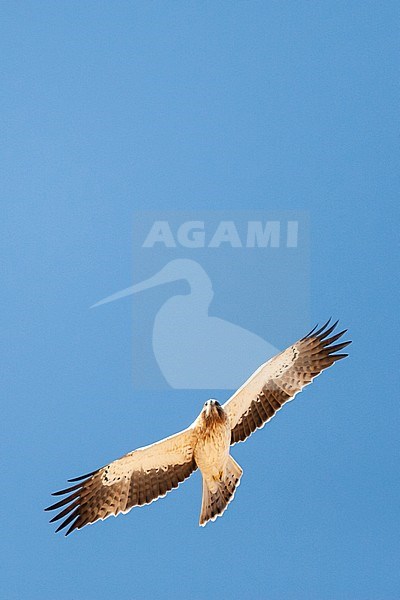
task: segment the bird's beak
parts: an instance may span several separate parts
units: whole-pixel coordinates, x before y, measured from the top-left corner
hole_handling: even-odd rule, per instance
[[[179,278],[165,272],[162,268],[157,274],[141,282],[130,287],[124,289],[101,300],[91,306],[92,308],[111,302],[115,301],[120,299],[148,289],[162,284],[167,283],[174,281]]]
[[[212,407],[211,404],[207,404],[206,407],[205,411],[206,417],[209,417],[211,412]]]

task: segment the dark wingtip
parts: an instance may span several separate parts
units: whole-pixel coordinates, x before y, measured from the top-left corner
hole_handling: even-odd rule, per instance
[[[324,329],[320,335],[318,336],[320,340],[324,340],[325,339],[334,331],[337,326],[339,322],[339,320],[338,320],[332,324],[328,329]]]
[[[97,472],[95,471],[93,471],[93,472],[73,478],[66,480],[69,482],[75,482],[80,481],[84,479],[88,478],[92,476]]]
[[[301,339],[303,340],[311,336],[311,334],[313,334],[316,329],[317,328],[319,324],[318,323]]]
[[[75,524],[79,517],[79,508],[77,508],[60,524],[56,530],[56,534],[57,533],[63,529],[73,521],[75,522],[71,525],[75,525]],[[67,534],[69,531],[68,529]]]
[[[338,320],[326,330],[326,328],[330,321],[320,330],[313,336],[318,338],[319,342],[329,356],[335,360],[339,360],[348,356],[348,353],[338,354],[334,354],[350,345],[353,341],[349,340],[335,344],[333,343],[337,341],[349,330],[345,329],[329,337],[336,327],[340,320]]]
[[[56,492],[54,492],[50,495],[54,496],[58,496],[67,494],[81,488],[82,484],[83,483],[79,483],[79,484],[64,489]]]
[[[348,346],[351,342],[352,341],[346,341],[339,344],[328,346],[326,348],[329,352],[329,354],[333,354],[333,353],[338,351]]]
[[[331,318],[329,318],[324,325],[323,325],[313,334],[315,338],[316,337],[319,336],[328,326],[331,320]]]
[[[71,495],[48,507],[44,510],[47,511],[56,510],[71,503],[71,502],[76,500],[79,496],[79,492],[76,493]]]
[[[55,515],[51,520],[50,518],[49,523],[53,523],[59,520],[64,516],[60,513],[61,514]]]
[[[69,528],[66,532],[65,534],[65,538],[66,537],[76,529],[77,529],[76,524],[76,522],[74,522]]]
[[[63,523],[62,523],[55,529],[55,533],[57,533],[64,527]]]
[[[331,316],[317,331],[318,324],[308,333],[301,339],[304,340],[311,337],[315,338],[319,338],[321,341],[325,339],[325,343],[329,343],[330,341],[334,341],[340,337],[349,330],[345,329],[339,333],[335,334],[329,341],[327,338],[336,328],[340,320],[336,320],[329,328],[328,326],[332,320]]]

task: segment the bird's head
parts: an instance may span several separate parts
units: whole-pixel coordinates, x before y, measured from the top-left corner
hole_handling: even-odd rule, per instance
[[[221,418],[224,414],[224,410],[223,408],[217,400],[213,399],[208,399],[205,403],[202,411],[206,419],[211,418],[219,417]]]

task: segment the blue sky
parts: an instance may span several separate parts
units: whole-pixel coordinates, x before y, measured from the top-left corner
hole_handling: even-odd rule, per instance
[[[398,429],[397,304],[398,198],[394,167],[398,164],[398,2],[24,2],[3,2],[1,23],[2,205],[2,390],[3,492],[2,497],[3,597],[9,599],[105,600],[111,598],[208,598],[251,597],[271,600],[392,599],[399,597],[398,497],[397,446]],[[256,435],[232,451],[245,473],[234,501],[223,518],[201,530],[197,525],[201,494],[198,473],[161,502],[87,528],[67,538],[55,536],[42,509],[67,478],[98,467],[129,450],[168,435],[191,423],[206,398],[195,391],[137,392],[131,385],[131,304],[119,302],[106,312],[87,308],[101,298],[132,283],[132,213],[146,209],[196,211],[302,210],[310,215],[311,308],[300,331],[289,318],[282,338],[293,342],[315,322],[333,314],[351,329],[351,357],[327,372]]]

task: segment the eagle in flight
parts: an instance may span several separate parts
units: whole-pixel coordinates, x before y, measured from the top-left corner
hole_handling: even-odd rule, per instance
[[[159,442],[137,449],[93,472],[70,480],[74,485],[52,495],[65,497],[45,510],[61,510],[50,522],[64,519],[55,531],[68,527],[66,534],[107,517],[127,512],[135,506],[148,504],[175,488],[198,468],[201,472],[203,485],[201,510],[199,524],[203,526],[221,516],[232,499],[243,471],[230,454],[230,446],[245,440],[257,429],[261,428],[290,400],[324,370],[348,355],[339,352],[351,341],[335,343],[347,330],[331,335],[338,322],[329,327],[330,320],[317,331],[313,330],[291,346],[265,363],[222,405],[212,399],[206,402],[200,414],[188,428]]]

